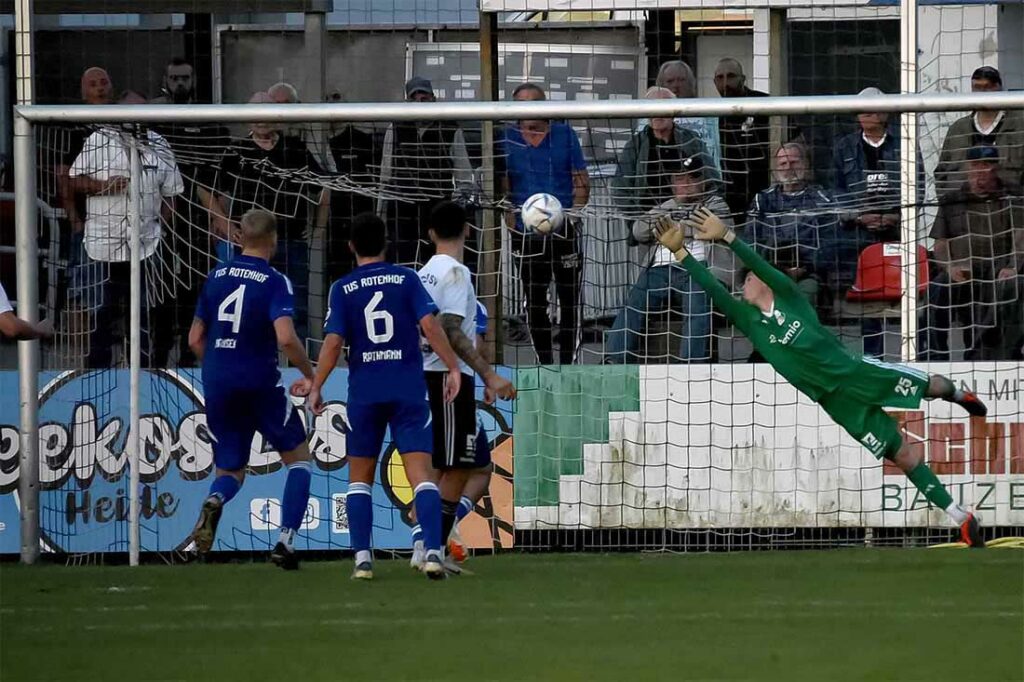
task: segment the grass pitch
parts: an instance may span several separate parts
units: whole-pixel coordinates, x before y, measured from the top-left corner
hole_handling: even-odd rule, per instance
[[[777,679],[864,679],[987,680],[1024,678],[1024,552],[1009,550],[863,550],[676,555],[507,555],[474,559],[467,564],[477,573],[435,584],[412,572],[404,561],[378,561],[374,583],[350,582],[351,561],[306,563],[298,573],[284,573],[267,564],[116,567],[0,566],[0,680],[283,680],[512,679],[518,680]]]

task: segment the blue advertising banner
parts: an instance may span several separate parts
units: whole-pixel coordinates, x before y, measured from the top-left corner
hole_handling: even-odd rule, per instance
[[[43,372],[40,377],[40,518],[44,551],[73,553],[128,551],[129,375],[126,370],[91,371]],[[144,370],[141,383],[141,413],[142,451],[140,455],[141,543],[143,551],[168,551],[184,549],[213,475],[212,439],[206,427],[202,389],[198,370]],[[347,421],[347,369],[338,369],[325,386],[328,409],[320,418],[304,413],[314,465],[310,504],[296,544],[298,549],[320,550],[349,548],[348,526],[344,501],[348,483],[345,456]],[[268,551],[277,539],[281,499],[286,473],[277,453],[267,447],[258,433],[253,443],[245,483],[222,516],[215,551]],[[411,546],[408,516],[411,493],[389,439],[385,440],[374,492],[374,547],[405,548]],[[18,400],[0,400],[0,553],[19,552],[18,460],[20,447]],[[484,406],[477,411],[494,445],[511,437],[511,405]],[[17,397],[17,372],[0,372],[0,396]],[[283,371],[286,386],[298,376],[295,370]]]

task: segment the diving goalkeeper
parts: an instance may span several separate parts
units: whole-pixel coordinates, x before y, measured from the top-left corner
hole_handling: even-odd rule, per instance
[[[701,240],[724,240],[749,270],[743,285],[742,301],[735,299],[707,268],[686,251],[684,230],[668,216],[660,218],[654,232],[659,242],[673,253],[695,280],[708,292],[717,307],[750,339],[754,347],[779,374],[823,408],[827,414],[878,458],[886,457],[898,466],[930,503],[944,510],[959,527],[961,540],[971,547],[985,547],[977,517],[954,502],[950,494],[924,461],[904,445],[896,423],[881,407],[917,408],[921,401],[938,398],[961,405],[970,415],[985,416],[988,410],[974,393],[958,389],[949,378],[852,354],[819,321],[813,308],[788,276],[771,266],[703,206],[681,224]]]

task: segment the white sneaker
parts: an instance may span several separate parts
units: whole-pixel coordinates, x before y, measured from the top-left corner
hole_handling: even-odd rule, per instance
[[[422,565],[421,572],[425,574],[430,580],[441,580],[447,577],[447,572],[440,559],[436,554],[427,555]]]
[[[426,553],[422,546],[418,547],[414,547],[412,555],[410,559],[410,568],[417,570],[422,570],[422,568],[426,559]]]

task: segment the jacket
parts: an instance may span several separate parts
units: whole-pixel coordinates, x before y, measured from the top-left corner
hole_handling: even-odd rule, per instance
[[[1024,170],[1024,110],[1007,110],[993,131],[988,136],[978,131],[975,125],[973,113],[958,119],[948,129],[934,174],[936,191],[939,196],[958,191],[966,178],[966,157],[969,149],[980,144],[986,144],[996,147],[999,152],[1001,174],[1005,182],[1012,185],[1022,182]]]
[[[833,149],[834,190],[836,201],[855,214],[897,212],[900,206],[900,135],[894,130],[887,131],[886,137],[879,149],[879,169],[868,170],[862,143],[862,131],[858,130],[839,137]],[[919,198],[923,199],[924,185],[923,165],[919,154],[916,166]]]
[[[648,173],[645,165],[650,157],[652,144],[649,124],[633,133],[620,155],[615,177],[612,182],[612,196],[615,209],[630,219],[636,219],[651,208],[660,204],[671,197],[671,189],[668,190],[666,196],[653,201],[647,201],[648,193]],[[709,191],[720,192],[722,185],[720,169],[715,165],[702,140],[691,130],[678,124],[674,126],[673,139],[682,159],[699,154],[704,166],[704,177],[706,184],[705,189]]]
[[[839,215],[836,202],[831,193],[817,185],[810,185],[795,193],[785,193],[779,184],[756,194],[749,210],[746,239],[771,262],[778,268],[804,267],[809,273],[823,276],[836,265]]]
[[[998,193],[987,197],[979,197],[971,194],[966,182],[961,188],[942,197],[930,235],[931,238],[948,240],[950,263],[968,263],[976,278],[991,278],[1003,268],[1009,268],[1024,275],[1024,198],[1019,184],[1005,184]]]

